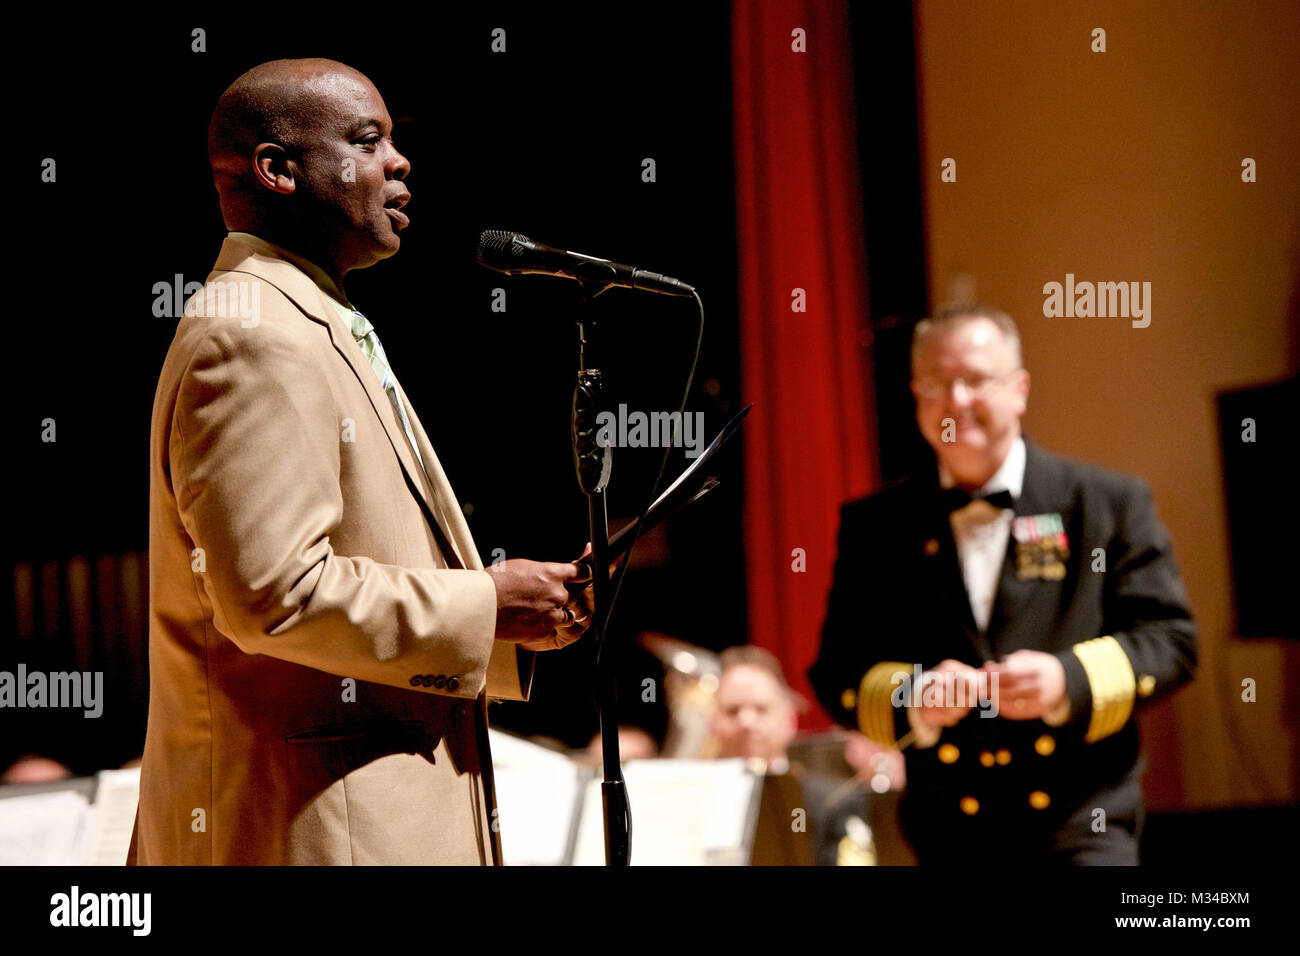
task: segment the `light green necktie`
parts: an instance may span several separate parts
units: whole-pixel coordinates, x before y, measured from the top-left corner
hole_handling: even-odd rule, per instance
[[[395,409],[411,446],[423,469],[424,463],[412,431],[407,414],[396,386],[396,381],[384,351],[373,326],[365,316],[353,307],[349,306],[351,309],[350,326],[352,334],[380,381],[382,387],[387,394]]]
[[[350,315],[349,322],[352,334],[379,379],[381,385],[393,404],[411,447],[427,477],[432,482],[416,441],[393,374],[381,344],[372,325],[366,317],[349,304]],[[450,567],[461,568],[466,566],[449,538],[451,526],[441,505],[435,496],[431,502],[433,513],[430,524],[438,540],[440,549]]]

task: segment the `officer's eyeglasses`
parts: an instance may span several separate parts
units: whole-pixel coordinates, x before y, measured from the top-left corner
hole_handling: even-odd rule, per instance
[[[946,397],[955,385],[961,384],[968,393],[977,398],[985,398],[992,394],[1000,385],[1012,377],[1020,369],[1017,369],[1002,375],[985,375],[979,374],[949,379],[936,376],[928,376],[913,380],[912,387],[917,395],[928,400],[936,400]]]

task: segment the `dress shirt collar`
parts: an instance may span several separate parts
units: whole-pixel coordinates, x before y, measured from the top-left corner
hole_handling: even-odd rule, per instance
[[[1010,492],[1013,498],[1019,500],[1022,495],[1026,463],[1026,446],[1023,436],[1016,439],[999,469],[987,482],[973,493],[976,496],[987,495],[997,491],[1005,490]],[[939,468],[940,485],[944,490],[953,487],[956,481],[941,462]]]
[[[352,312],[352,307],[345,296],[334,281],[319,267],[305,258],[287,249],[248,232],[232,231],[229,236],[237,239],[252,247],[260,254],[284,260],[295,266],[310,278],[332,300],[339,305],[346,307],[347,312]]]

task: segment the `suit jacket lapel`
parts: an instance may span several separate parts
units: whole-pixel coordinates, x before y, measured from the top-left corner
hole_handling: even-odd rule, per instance
[[[923,495],[928,504],[923,510],[928,516],[923,532],[923,546],[927,561],[931,562],[934,606],[939,609],[940,620],[947,622],[957,621],[966,640],[974,649],[981,660],[989,659],[992,655],[987,642],[977,627],[963,577],[950,518],[940,497],[940,490],[937,480],[925,484]],[[938,543],[938,548],[930,555],[931,542]]]
[[[1021,632],[1039,628],[1054,615],[1049,606],[1040,613],[1033,610],[1035,604],[1055,605],[1061,583],[1035,578],[1021,579],[1016,569],[1016,544],[1013,525],[1000,573],[998,590],[987,634],[989,646],[994,653],[1002,655],[1023,647],[1037,646],[1034,641],[1025,639]],[[1015,518],[1059,512],[1068,529],[1072,505],[1059,466],[1026,439],[1026,464],[1023,488],[1015,508]],[[1073,556],[1066,567],[1074,565]]]
[[[335,306],[314,281],[291,263],[256,252],[236,238],[226,238],[213,272],[242,272],[256,276],[272,284],[294,302],[307,317],[326,326],[335,349],[348,364],[366,392],[374,412],[385,431],[413,490],[435,529],[454,542],[430,475],[426,474],[413,452],[391,402]],[[418,428],[408,401],[407,410],[415,432]],[[463,555],[451,550],[447,559],[459,558],[464,567]],[[425,460],[435,465],[436,459],[430,451]],[[442,475],[440,467],[435,466],[438,476]]]
[[[398,382],[397,386],[407,412],[408,418],[432,487],[434,505],[442,527],[463,567],[477,570],[483,566],[457,499],[408,396]]]

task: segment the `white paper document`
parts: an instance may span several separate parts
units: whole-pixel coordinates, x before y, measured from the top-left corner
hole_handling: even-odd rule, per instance
[[[74,790],[56,790],[0,799],[0,866],[54,866],[79,865],[83,860],[90,813],[90,802],[84,795]]]
[[[507,865],[561,865],[567,862],[579,800],[591,771],[567,756],[493,729],[490,734],[503,861]]]
[[[750,812],[759,778],[747,769],[743,760],[688,760],[656,759],[627,762],[623,768],[632,816],[631,865],[711,865],[745,863],[742,852]],[[580,818],[575,865],[604,865],[604,830],[600,779],[590,782]]]
[[[95,798],[90,815],[90,827],[84,862],[91,866],[124,866],[134,829],[134,822],[139,798],[140,768],[133,769],[104,771],[99,774]]]

